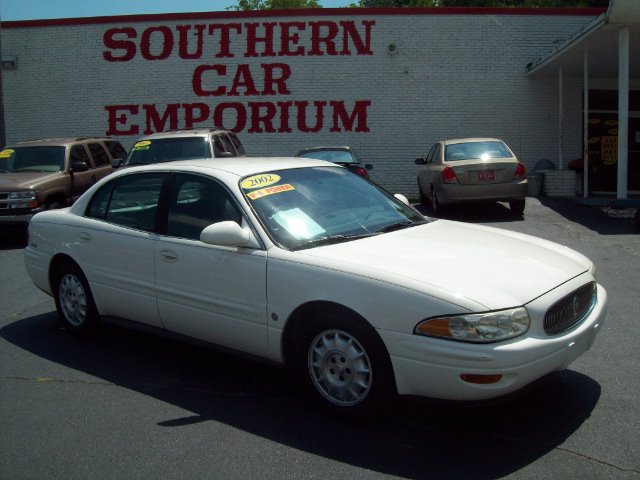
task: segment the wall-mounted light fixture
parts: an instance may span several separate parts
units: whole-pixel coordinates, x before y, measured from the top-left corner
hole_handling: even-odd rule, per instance
[[[2,69],[5,70],[13,70],[17,69],[17,56],[13,55],[3,55],[1,61]]]
[[[387,48],[389,53],[392,54],[396,53],[397,49],[397,47],[395,43],[390,43]]]

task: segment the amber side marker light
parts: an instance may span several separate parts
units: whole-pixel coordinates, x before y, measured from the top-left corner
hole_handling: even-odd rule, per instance
[[[486,375],[474,374],[461,374],[460,377],[463,381],[470,383],[479,384],[489,384],[496,383],[501,380],[502,376],[501,374]]]

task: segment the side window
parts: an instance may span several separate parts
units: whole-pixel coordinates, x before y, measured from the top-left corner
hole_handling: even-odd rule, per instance
[[[229,137],[234,146],[236,151],[239,156],[244,156],[246,153],[244,148],[242,144],[236,134],[232,132],[229,132]]]
[[[220,184],[213,180],[195,175],[183,174],[176,174],[173,180],[170,194],[167,231],[167,235],[198,240],[203,229],[211,224],[223,221],[234,221],[240,224],[242,219],[241,212],[227,190]]]
[[[128,154],[124,148],[119,142],[115,141],[105,141],[105,145],[110,153],[112,158],[120,158],[124,160]]]
[[[225,153],[229,156],[236,156],[231,142],[225,134],[219,134],[214,136],[214,148],[217,156],[223,156],[220,154]]]
[[[125,176],[117,178],[106,209],[106,222],[145,231],[154,231],[156,227],[156,214],[158,207],[158,203],[165,175],[161,173],[157,174],[145,173]],[[101,204],[104,200],[94,197],[89,208],[91,212],[100,212]],[[101,193],[102,189],[97,192],[96,196]]]
[[[112,192],[116,182],[112,181],[100,188],[93,196],[85,213],[86,216],[102,220],[106,220],[107,211]]]
[[[434,146],[435,147],[432,160],[432,163],[439,163],[440,151],[440,145],[439,143]]]
[[[82,162],[86,163],[88,167],[92,167],[87,151],[85,149],[84,145],[76,145],[71,148],[70,155],[70,166],[75,162]]]
[[[435,149],[437,144],[434,144],[431,148],[427,156],[426,160],[427,164],[431,164],[433,161],[433,157]]]
[[[97,167],[108,165],[110,164],[109,156],[103,146],[97,143],[89,143],[88,146],[90,151],[93,158],[94,164]]]
[[[220,136],[213,136],[212,139],[213,144],[214,148],[214,156],[217,157],[221,157],[223,152],[224,152],[224,146],[221,141],[219,137]]]

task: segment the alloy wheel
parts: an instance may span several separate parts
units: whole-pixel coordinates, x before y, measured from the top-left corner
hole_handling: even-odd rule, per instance
[[[327,400],[338,406],[353,406],[363,402],[371,390],[373,374],[371,361],[365,350],[355,337],[348,333],[340,330],[327,330],[317,335],[310,344],[308,355],[308,367],[314,386]]]
[[[88,307],[86,294],[82,283],[75,275],[69,274],[65,274],[62,278],[59,285],[59,301],[61,308],[66,320],[73,326],[78,327],[84,324],[87,318]]]

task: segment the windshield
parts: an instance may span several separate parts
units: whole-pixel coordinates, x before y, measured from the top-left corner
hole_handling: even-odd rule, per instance
[[[357,163],[357,161],[354,157],[350,151],[340,150],[331,150],[328,149],[324,150],[306,151],[301,152],[298,156],[300,157],[316,159],[328,161],[335,163]]]
[[[445,149],[445,160],[450,161],[474,159],[505,158],[509,158],[513,156],[506,145],[502,142],[498,141],[481,141],[479,142],[469,142],[447,145]]]
[[[347,241],[426,223],[425,217],[372,183],[341,168],[333,167],[314,167],[274,171],[248,177],[241,181],[240,186],[261,222],[274,241],[285,248],[293,250]]]
[[[27,147],[11,147],[0,151],[0,172],[59,172],[64,170],[65,150],[65,146],[31,146]]]
[[[209,145],[206,138],[201,136],[195,137],[179,137],[138,141],[132,148],[126,161],[125,165],[129,166],[147,164],[161,163],[176,160],[180,160],[204,158],[210,158],[211,156]]]

